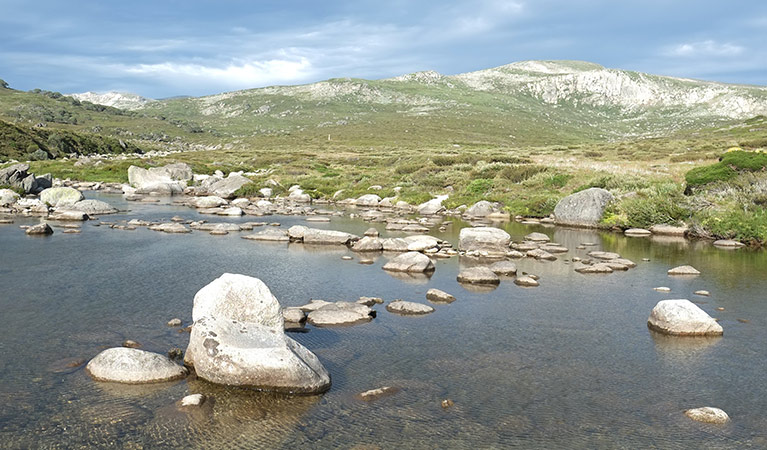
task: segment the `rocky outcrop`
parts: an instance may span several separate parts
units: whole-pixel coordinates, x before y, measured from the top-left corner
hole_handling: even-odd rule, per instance
[[[300,344],[285,335],[281,305],[261,280],[243,275],[225,274],[200,290],[194,298],[193,317],[194,323],[184,362],[193,367],[199,377],[214,383],[247,387],[272,391],[309,394],[325,392],[330,386],[330,376],[316,356]]]
[[[511,236],[506,232],[498,228],[490,227],[478,227],[474,228],[462,228],[459,235],[459,250],[466,251],[485,252],[489,256],[505,256],[509,250],[509,246],[511,242]]]
[[[237,173],[230,173],[228,177],[214,182],[207,187],[207,194],[220,197],[225,199],[234,198],[235,196],[235,192],[245,185],[252,183],[252,180]]]
[[[701,309],[690,301],[685,299],[677,299],[675,300],[665,300],[661,301],[653,308],[647,322],[650,329],[666,334],[682,336],[718,336],[723,334],[723,329],[717,322]]]
[[[187,374],[187,370],[172,361],[166,356],[134,348],[116,347],[102,351],[87,364],[86,370],[95,380],[133,384],[164,382],[184,378]]]
[[[187,182],[193,178],[192,170],[189,166],[183,163],[178,163],[160,167],[155,167],[148,169],[135,166],[129,166],[128,173],[129,184],[136,189],[135,193],[140,194],[148,194],[153,193],[157,194],[170,195],[182,194],[187,185]]]
[[[83,194],[78,190],[71,187],[54,187],[43,190],[40,194],[40,200],[47,205],[54,207],[59,207],[72,205],[85,199],[84,198]]]
[[[386,263],[383,267],[384,270],[395,272],[404,272],[417,273],[430,272],[435,270],[435,266],[428,256],[418,252],[411,251],[397,256]]]
[[[596,227],[602,219],[606,206],[613,200],[613,196],[606,190],[599,188],[590,188],[570,195],[559,201],[554,210],[555,222],[561,225],[584,227]]]

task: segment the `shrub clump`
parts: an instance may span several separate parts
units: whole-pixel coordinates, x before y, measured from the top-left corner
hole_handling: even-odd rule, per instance
[[[736,150],[725,153],[719,162],[712,165],[696,168],[688,171],[685,177],[688,189],[705,185],[710,183],[719,181],[724,182],[731,180],[739,175],[739,173],[748,171],[752,172],[765,170],[767,167],[767,153],[761,152],[752,152]]]

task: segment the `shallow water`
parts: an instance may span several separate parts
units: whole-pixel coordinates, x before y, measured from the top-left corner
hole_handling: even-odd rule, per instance
[[[517,261],[518,269],[541,276],[540,288],[520,288],[507,279],[489,293],[466,289],[454,281],[460,266],[472,262],[455,258],[437,261],[433,277],[401,280],[380,269],[387,257],[378,257],[373,265],[357,264],[358,256],[344,248],[317,248],[242,240],[239,233],[214,237],[202,232],[176,236],[147,230],[126,231],[85,223],[81,234],[63,234],[59,227],[51,237],[28,237],[17,226],[37,222],[33,217],[0,227],[0,403],[0,448],[150,447],[247,448],[325,447],[388,448],[723,448],[767,446],[767,374],[766,252],[717,250],[707,243],[670,239],[626,238],[615,234],[511,224],[504,226],[516,241],[531,231],[541,231],[572,250],[555,262]],[[373,322],[346,328],[313,328],[290,335],[317,354],[333,377],[332,389],[322,396],[292,397],[220,387],[195,379],[149,386],[125,386],[92,381],[81,367],[68,367],[128,338],[141,342],[143,349],[164,353],[172,347],[185,348],[189,336],[165,325],[174,316],[189,324],[194,293],[226,271],[261,277],[284,306],[298,306],[312,299],[353,300],[365,295],[427,303],[424,293],[433,286],[454,294],[458,300],[420,318],[391,315],[380,304]],[[654,304],[666,298],[689,298],[719,320],[725,331],[723,338],[670,338],[648,331],[645,322]],[[587,252],[574,248],[581,242],[596,242],[599,249],[614,251],[640,264],[629,272],[606,275],[580,275],[564,260]],[[105,221],[183,217],[213,221],[254,221],[262,218],[219,218],[174,205],[126,203],[118,196],[89,194],[130,211],[101,219]],[[734,420],[727,426],[701,425],[682,416],[685,408],[714,405],[727,411]],[[306,223],[302,217],[270,216],[264,220],[362,233],[371,224],[334,216],[330,224]],[[187,393],[207,393],[214,400],[193,414],[178,413],[174,404]],[[370,403],[355,399],[356,393],[383,386],[397,386],[402,391]],[[669,267],[691,263],[704,274],[693,278],[667,277]],[[456,221],[439,237],[457,244],[458,229],[466,224]],[[692,295],[697,289],[711,290],[711,298]],[[655,286],[670,286],[672,293],[656,293]],[[455,406],[443,410],[441,400],[452,399]]]

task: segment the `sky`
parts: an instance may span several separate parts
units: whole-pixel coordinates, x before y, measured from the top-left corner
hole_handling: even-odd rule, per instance
[[[308,83],[336,77],[385,78],[426,69],[454,75],[524,60],[559,59],[590,61],[609,67],[659,74],[734,83],[767,85],[767,3],[762,0],[745,1],[627,0],[430,0],[412,1],[396,0],[310,1],[286,0],[134,0],[122,2],[103,0],[0,0],[0,75],[12,88],[24,90],[38,88],[66,93],[120,91],[156,98],[184,95],[198,96],[254,87]]]

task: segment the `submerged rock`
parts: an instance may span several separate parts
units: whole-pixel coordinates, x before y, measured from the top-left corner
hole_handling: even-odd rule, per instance
[[[384,270],[396,272],[409,272],[418,273],[435,271],[435,266],[429,257],[421,253],[411,251],[397,256],[386,263],[383,267]]]
[[[675,300],[664,300],[659,302],[653,309],[647,322],[650,329],[666,334],[682,336],[718,336],[723,334],[723,329],[718,323],[705,312],[687,299],[677,299]]]
[[[724,411],[718,408],[710,407],[701,407],[687,410],[683,413],[691,419],[699,422],[717,424],[724,424],[730,421],[729,415]]]
[[[192,231],[184,225],[180,223],[164,223],[160,224],[152,225],[148,227],[149,230],[158,231],[168,233],[189,233]]]
[[[399,389],[394,387],[385,386],[383,387],[369,390],[361,393],[356,396],[365,401],[371,401],[376,400],[380,398],[392,395],[400,391]]]
[[[713,242],[713,245],[717,247],[726,248],[740,248],[745,246],[746,245],[738,241],[727,239],[725,240],[717,240]]]
[[[551,238],[547,235],[542,233],[537,232],[533,232],[525,236],[525,240],[534,242],[538,243],[542,243],[549,242]]]
[[[175,363],[165,356],[133,348],[121,347],[116,347],[102,351],[87,364],[86,370],[95,380],[134,384],[170,381],[183,378],[187,375],[187,370]]]
[[[224,274],[200,290],[195,297],[193,312],[194,323],[184,362],[193,367],[199,377],[214,383],[240,386],[273,391],[310,394],[323,392],[330,388],[330,376],[316,356],[300,344],[285,335],[281,305],[261,280],[243,275]]]

